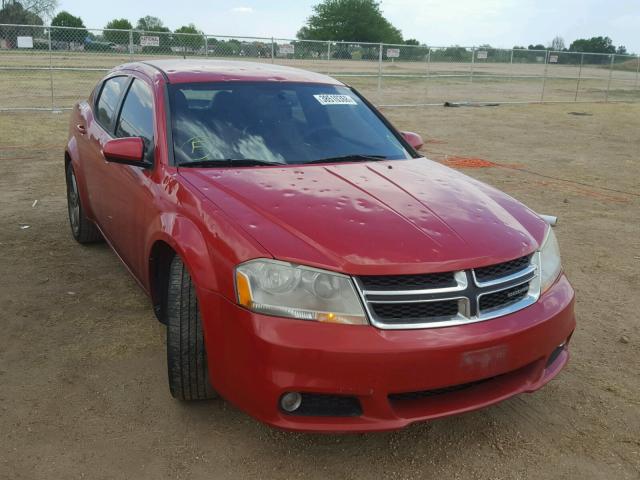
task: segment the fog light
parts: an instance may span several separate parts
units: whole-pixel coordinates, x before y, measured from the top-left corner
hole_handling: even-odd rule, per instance
[[[299,392],[287,392],[281,397],[280,401],[280,405],[283,410],[287,412],[293,412],[299,408],[302,402],[302,398]]]

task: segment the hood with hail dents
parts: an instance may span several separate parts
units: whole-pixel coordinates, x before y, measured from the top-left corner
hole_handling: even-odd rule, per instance
[[[323,165],[222,169],[181,168],[180,174],[237,223],[277,259],[353,274],[397,274],[422,273],[463,269],[507,261],[530,253],[537,249],[544,236],[546,225],[536,214],[506,194],[435,162],[420,158],[411,160]]]

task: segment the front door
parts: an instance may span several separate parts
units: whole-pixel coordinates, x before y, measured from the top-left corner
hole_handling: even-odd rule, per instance
[[[115,138],[138,137],[143,139],[145,159],[150,166],[147,168],[107,162],[105,175],[103,179],[103,187],[108,197],[105,208],[108,213],[109,229],[109,239],[120,256],[139,279],[145,270],[145,237],[152,214],[154,191],[154,185],[152,173],[155,167],[154,148],[154,106],[152,89],[144,80],[135,77],[126,90],[115,124],[114,134]]]

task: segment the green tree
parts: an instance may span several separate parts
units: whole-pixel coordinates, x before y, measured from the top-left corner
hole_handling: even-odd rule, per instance
[[[429,47],[427,45],[421,44],[418,40],[414,39],[409,39],[404,41],[404,44],[410,46],[410,48],[405,48],[401,49],[400,57],[404,60],[422,61],[426,59],[428,55],[429,51]]]
[[[123,45],[129,43],[129,35],[128,31],[133,29],[132,24],[126,19],[122,18],[120,19],[114,19],[110,21],[105,25],[103,35],[105,41]],[[126,30],[121,32],[112,30]]]
[[[61,28],[51,28],[51,37],[53,41],[83,43],[87,35],[87,31],[81,18],[73,15],[66,11],[61,11],[52,19],[51,24],[52,27],[73,27],[73,29]]]
[[[554,37],[550,44],[549,48],[553,51],[562,51],[566,49],[565,46],[565,42],[563,38],[559,36],[555,36],[557,37]]]
[[[41,17],[31,11],[25,10],[19,2],[7,4],[0,12],[0,24],[29,25],[43,25],[43,21]],[[18,36],[42,37],[44,34],[44,29],[38,28],[19,26],[14,27],[5,27],[0,30],[1,34],[0,38],[8,41],[10,45],[15,46]]]
[[[51,18],[58,6],[58,0],[20,0],[20,2],[15,1],[11,2],[7,2],[3,1],[2,5],[16,4],[20,4],[23,8],[23,9],[36,15],[42,18]]]
[[[140,18],[137,23],[136,29],[146,31],[166,32],[170,30],[166,27],[165,27],[162,21],[157,17],[147,15],[147,16]]]
[[[235,39],[231,39],[226,41],[224,40],[220,41],[218,45],[219,50],[216,54],[216,56],[239,56],[242,49],[242,45],[241,42]]]
[[[616,53],[616,49],[610,37],[606,36],[604,37],[600,36],[598,37],[593,37],[589,39],[577,39],[572,42],[569,48],[570,51],[590,53],[600,53],[609,54]]]
[[[0,23],[7,24],[39,25],[43,25],[43,21],[41,17],[29,10],[24,8],[20,2],[7,3],[0,11]]]
[[[313,7],[313,14],[307,19],[307,23],[297,32],[297,37],[302,40],[322,40],[395,43],[399,44],[403,42],[401,31],[395,27],[382,15],[379,2],[372,0],[324,0]]]
[[[472,52],[466,48],[456,45],[457,46],[447,47],[443,49],[439,49],[432,52],[431,57],[432,61],[455,62],[470,62],[472,58]]]
[[[174,31],[174,44],[178,45],[185,51],[196,51],[201,49],[204,44],[203,32],[198,30],[193,23],[179,28]]]

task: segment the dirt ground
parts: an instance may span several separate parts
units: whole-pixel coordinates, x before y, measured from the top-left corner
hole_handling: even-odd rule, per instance
[[[558,378],[536,394],[522,395],[485,410],[410,427],[395,433],[334,436],[283,433],[260,424],[221,400],[188,405],[171,399],[167,386],[163,328],[155,319],[149,302],[106,245],[80,246],[72,240],[67,222],[62,160],[68,114],[32,113],[0,114],[0,243],[3,253],[0,266],[0,479],[318,478],[351,479],[375,478],[510,479],[640,479],[640,321],[636,302],[640,283],[640,104],[581,104],[469,108],[387,109],[386,113],[399,128],[420,132],[425,138],[427,155],[501,188],[541,213],[559,215],[558,234],[566,270],[576,289],[578,326],[572,340],[570,364]]]

